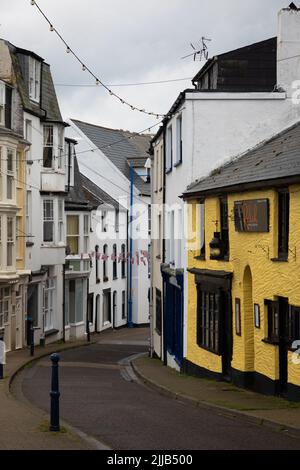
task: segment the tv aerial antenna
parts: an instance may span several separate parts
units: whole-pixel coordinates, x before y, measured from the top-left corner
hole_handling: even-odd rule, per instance
[[[198,44],[196,44],[190,43],[191,48],[192,46],[193,51],[192,53],[187,55],[183,57],[181,57],[181,59],[185,59],[193,56],[193,59],[195,62],[198,56],[200,62],[204,59],[207,60],[208,58],[208,47],[207,42],[211,42],[211,39],[203,37],[202,37]]]

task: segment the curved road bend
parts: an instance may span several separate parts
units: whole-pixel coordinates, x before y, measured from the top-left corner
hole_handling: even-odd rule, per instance
[[[210,410],[197,408],[192,405],[181,403],[171,398],[166,397],[136,381],[132,381],[130,370],[122,365],[122,361],[130,356],[147,351],[148,329],[136,331],[102,335],[99,343],[61,353],[60,370],[61,414],[63,419],[112,448],[116,450],[136,450],[143,449],[156,450],[231,449],[300,449],[300,440],[266,428],[222,416]],[[34,367],[23,370],[22,392],[31,403],[45,410],[49,410],[50,364],[48,359],[41,359]]]

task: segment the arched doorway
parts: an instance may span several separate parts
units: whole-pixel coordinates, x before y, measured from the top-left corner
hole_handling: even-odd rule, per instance
[[[254,372],[254,361],[255,357],[254,346],[254,319],[253,308],[252,285],[252,275],[251,270],[249,266],[247,266],[244,271],[243,284],[243,311],[244,323],[243,327],[245,342],[245,372]]]

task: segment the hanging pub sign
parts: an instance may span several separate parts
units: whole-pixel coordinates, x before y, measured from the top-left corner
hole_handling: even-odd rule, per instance
[[[252,200],[236,201],[234,203],[234,212],[235,230],[239,232],[269,232],[269,199],[256,199]]]

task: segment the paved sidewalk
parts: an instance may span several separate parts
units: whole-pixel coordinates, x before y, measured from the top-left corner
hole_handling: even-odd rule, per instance
[[[181,401],[185,401],[200,406],[208,407],[214,410],[218,413],[242,418],[258,424],[269,426],[279,430],[286,430],[300,438],[300,403],[292,403],[278,397],[270,397],[235,387],[231,384],[207,379],[201,379],[181,374],[169,368],[164,366],[160,360],[147,357],[142,357],[133,361],[132,365],[136,373],[145,383],[166,395],[171,396]]]
[[[5,372],[5,378],[0,381],[0,450],[39,450],[82,450],[95,449],[95,443],[82,439],[71,427],[62,425],[62,432],[58,433],[53,433],[48,431],[49,421],[49,416],[42,411],[25,403],[21,402],[14,397],[10,391],[10,384],[16,373],[21,367],[30,367],[31,358],[28,349],[7,353]],[[53,352],[58,352],[62,350],[78,347],[88,344],[86,340],[64,343],[57,343],[43,347],[36,347],[34,359],[45,356],[49,356]],[[93,334],[91,342],[99,341],[100,337]],[[50,369],[51,365],[49,359],[49,385],[50,383]]]

